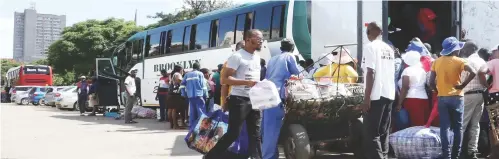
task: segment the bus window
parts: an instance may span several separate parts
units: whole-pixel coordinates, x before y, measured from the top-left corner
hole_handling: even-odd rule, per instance
[[[234,31],[236,22],[236,18],[235,16],[232,16],[223,18],[220,19],[219,28],[219,37],[218,46],[228,46],[234,44]]]
[[[218,42],[219,36],[218,37],[219,20],[217,19],[218,20],[214,20],[211,22],[210,39],[210,47],[216,47]]]
[[[146,46],[144,54],[144,57],[148,57],[150,53],[151,50],[152,52],[150,42],[151,35],[147,35],[146,40]]]
[[[23,70],[24,72],[22,73],[27,74],[39,74],[50,75],[50,72],[49,67],[45,66],[24,66]]]
[[[166,31],[162,31],[164,32],[161,32],[160,37],[159,50],[159,54],[165,54],[165,47],[166,35]]]
[[[271,33],[271,39],[279,38],[283,37],[283,33],[284,15],[284,6],[275,6],[277,7],[273,7],[272,21],[271,28],[272,26]]]
[[[263,34],[264,40],[266,40],[270,39],[270,33],[271,21],[272,9],[269,7],[263,7],[265,8],[261,8],[255,11],[255,19],[254,27],[255,29],[259,29]]]
[[[172,31],[170,29],[167,33],[167,34],[164,46],[165,50],[164,48],[164,54],[167,54],[171,52],[172,35]]]
[[[152,57],[155,56],[160,55],[160,45],[161,33],[155,33],[153,34],[148,36],[149,38],[148,37],[149,44],[145,46],[150,50],[147,50],[146,48],[146,52],[145,57],[147,57],[147,55]]]
[[[234,43],[236,43],[243,40],[244,38],[244,32],[250,29],[251,27],[253,16],[253,14],[251,13],[244,13],[246,14],[241,14],[237,16],[236,31],[235,39]]]
[[[175,53],[182,52],[183,42],[184,28],[178,28],[171,31],[171,40],[170,53]]]
[[[212,22],[206,22],[198,24],[197,23],[196,30],[195,39],[195,43],[196,49],[203,49],[208,48],[209,39],[210,33],[210,23]]]
[[[189,46],[189,50],[193,50],[197,49],[197,46],[195,45],[196,37],[197,32],[196,34],[197,25],[195,24],[193,25],[192,25],[190,29],[190,33],[189,38],[190,36]]]
[[[189,48],[190,41],[191,27],[192,26],[186,26],[184,31],[183,46],[183,51],[185,51],[189,50],[190,46]]]

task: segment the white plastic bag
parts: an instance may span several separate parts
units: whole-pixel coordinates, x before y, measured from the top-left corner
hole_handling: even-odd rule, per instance
[[[249,90],[249,95],[253,110],[254,109],[259,109],[261,110],[276,107],[280,104],[281,100],[278,92],[276,87],[274,83],[270,81],[265,79],[265,80],[259,82]]]

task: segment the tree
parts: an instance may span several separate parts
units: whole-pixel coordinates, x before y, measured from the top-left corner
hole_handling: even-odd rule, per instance
[[[146,29],[148,29],[171,24],[182,21],[192,19],[201,14],[213,11],[218,9],[227,8],[233,6],[233,2],[230,0],[184,0],[184,6],[176,13],[167,13],[159,12],[152,16],[147,16],[150,18],[156,18],[161,19],[156,23],[148,26]]]
[[[75,73],[70,71],[64,74],[54,74],[53,79],[53,85],[56,86],[65,86],[74,84],[76,81],[76,77]]]
[[[1,62],[1,85],[3,86],[6,79],[6,75],[5,77],[7,71],[11,68],[16,67],[20,65],[21,64],[17,62],[12,59],[2,59]]]
[[[77,23],[70,27],[66,27],[62,33],[62,38],[56,41],[49,47],[47,60],[48,64],[52,66],[55,74],[63,75],[70,70],[74,70],[74,75],[87,75],[94,66],[96,57],[106,57],[112,55],[112,51],[120,44],[126,41],[126,39],[137,32],[143,30],[143,27],[138,27],[131,21],[125,21],[121,19],[110,18],[105,20],[89,20]]]
[[[49,64],[47,59],[39,59],[41,60],[37,60],[30,63],[30,64],[35,65],[48,65]]]

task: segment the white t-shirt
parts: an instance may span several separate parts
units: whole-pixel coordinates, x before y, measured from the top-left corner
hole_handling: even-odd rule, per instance
[[[395,77],[395,58],[393,49],[388,45],[384,42],[380,40],[375,40],[368,44],[367,44],[363,51],[363,60],[362,67],[364,70],[364,78],[366,77],[367,67],[373,69],[375,74],[373,86],[371,94],[371,100],[378,100],[383,97],[393,100],[395,99],[395,83],[394,85]]]
[[[136,92],[136,88],[135,79],[133,77],[129,76],[127,76],[124,83],[128,93],[130,93],[127,95],[131,95],[131,96],[135,94]]]
[[[260,56],[256,52],[253,54],[249,53],[243,49],[236,52],[229,57],[227,61],[227,67],[236,70],[235,74],[233,77],[237,79],[246,80],[256,81],[260,81],[260,73],[261,69],[260,62]],[[250,87],[242,85],[238,86],[232,86],[230,94],[238,96],[249,97],[249,93]]]
[[[402,88],[403,75],[404,76],[409,76],[409,82],[410,80],[409,86],[409,90],[408,90],[406,98],[429,99],[428,98],[425,87],[426,84],[427,74],[424,69],[420,66],[410,66],[406,68],[405,68],[401,75],[402,77],[398,82],[400,88]]]

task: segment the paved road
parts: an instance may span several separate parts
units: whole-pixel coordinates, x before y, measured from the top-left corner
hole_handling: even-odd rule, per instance
[[[132,125],[125,125],[123,120],[116,120],[100,116],[96,117],[81,117],[77,112],[58,110],[54,108],[42,106],[20,106],[2,103],[0,108],[1,118],[1,159],[65,159],[69,158],[74,159],[112,159],[116,158],[123,159],[197,159],[202,158],[200,154],[187,148],[183,139],[187,131],[167,130],[169,127],[167,123],[158,123],[154,120],[148,119],[136,120],[140,123]],[[318,159],[344,159],[353,158],[349,155],[327,154],[326,156],[318,157]]]

